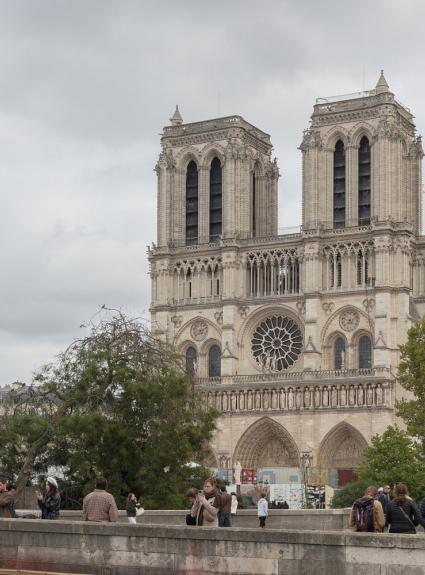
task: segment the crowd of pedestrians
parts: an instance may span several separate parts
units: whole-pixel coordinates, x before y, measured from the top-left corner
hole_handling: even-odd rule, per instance
[[[210,478],[205,481],[203,490],[201,491],[193,487],[189,489],[186,495],[191,504],[191,510],[186,516],[186,524],[195,526],[220,527],[231,527],[233,519],[237,513],[238,505],[237,493],[233,492],[229,494],[225,486],[221,486],[218,490],[214,478]],[[257,513],[259,521],[259,527],[265,528],[270,506],[275,508],[290,509],[286,501],[282,502],[282,506],[277,506],[277,502],[273,502],[275,505],[269,503],[266,492],[261,492],[257,505]]]
[[[112,494],[107,491],[108,483],[104,477],[98,477],[95,482],[95,489],[84,498],[82,509],[82,517],[84,521],[101,522],[116,522],[118,519],[118,510],[115,499]],[[37,490],[34,492],[41,512],[41,518],[48,520],[58,519],[60,516],[60,508],[61,498],[57,481],[54,477],[48,476],[45,482],[44,494]],[[8,484],[4,477],[0,477],[0,518],[16,518],[15,502],[16,492],[15,486]],[[136,514],[140,506],[134,493],[129,493],[126,510],[129,523],[135,523]],[[24,518],[37,518],[33,514],[21,516]]]
[[[394,486],[393,497],[391,497],[391,490],[389,484],[379,490],[373,486],[368,487],[365,492],[364,496],[355,501],[352,508],[350,522],[351,526],[355,531],[362,532],[371,532],[378,533],[386,531],[390,533],[416,534],[416,527],[420,525],[425,528],[425,498],[423,499],[419,508],[409,495],[407,486],[403,483],[399,483]]]
[[[380,533],[384,532],[414,534],[418,525],[425,527],[425,496],[418,507],[409,495],[407,486],[403,483],[399,483],[394,486],[392,494],[389,484],[379,489],[370,485],[362,497],[355,500],[351,511],[350,524],[355,531],[362,532]],[[187,495],[191,505],[190,511],[186,516],[186,525],[209,527],[231,527],[238,508],[238,499],[236,493],[228,493],[225,486],[218,488],[214,478],[209,478],[204,482],[203,491],[193,487],[188,490]],[[103,522],[116,522],[118,518],[118,509],[113,495],[107,491],[108,483],[104,477],[98,477],[95,482],[95,489],[83,498],[82,515],[84,521]],[[61,499],[57,480],[50,475],[45,482],[44,493],[35,492],[42,519],[51,520],[59,518]],[[8,484],[5,478],[0,477],[0,518],[16,518],[15,499],[16,491],[14,485]],[[260,528],[265,529],[269,508],[288,509],[286,501],[281,506],[274,502],[268,503],[266,492],[262,492],[257,504],[257,514]],[[126,512],[129,523],[136,523],[136,518],[143,510],[135,494],[130,491],[126,503]]]

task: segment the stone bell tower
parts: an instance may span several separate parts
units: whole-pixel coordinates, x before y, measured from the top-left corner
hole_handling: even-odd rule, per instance
[[[259,237],[275,236],[277,232],[277,193],[278,169],[276,160],[272,160],[270,136],[238,116],[232,116],[199,122],[184,124],[178,107],[161,137],[162,150],[156,168],[158,179],[158,224],[157,245],[150,254],[153,298],[151,308],[153,324],[163,337],[178,345],[196,367],[197,375],[211,374],[209,355],[212,346],[218,358],[216,372],[226,376],[236,373],[238,356],[236,331],[241,319],[239,312],[240,300],[246,295],[245,272],[238,243],[254,241]]]
[[[162,150],[156,169],[158,176],[158,246],[204,245],[219,239],[244,238],[277,234],[277,185],[278,171],[276,162],[272,162],[270,156],[272,148],[270,136],[247,122],[241,116],[233,116],[206,121],[184,124],[178,108],[170,120],[172,125],[165,127],[161,141]]]
[[[311,127],[305,132],[301,149],[303,153],[303,230],[314,229],[320,226],[326,229],[349,227],[387,221],[410,224],[415,235],[421,230],[421,165],[422,151],[421,138],[417,136],[411,112],[394,97],[382,72],[375,89],[367,92],[338,97],[318,99],[311,117]]]

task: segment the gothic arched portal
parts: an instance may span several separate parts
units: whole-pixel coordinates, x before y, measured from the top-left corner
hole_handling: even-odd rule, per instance
[[[330,482],[340,486],[354,479],[355,478],[354,471],[363,458],[363,451],[368,445],[362,434],[346,421],[338,424],[327,433],[321,443],[318,460],[320,468],[327,469],[331,475],[334,474],[335,478],[329,477]]]
[[[240,461],[242,468],[283,467],[298,467],[299,463],[299,451],[292,437],[286,429],[275,421],[267,417],[257,421],[248,428],[238,441],[233,457],[234,462]]]

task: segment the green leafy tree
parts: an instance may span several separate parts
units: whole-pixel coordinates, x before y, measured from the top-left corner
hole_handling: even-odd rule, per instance
[[[408,393],[409,391],[409,396],[398,401],[396,405],[397,413],[405,422],[409,434],[418,439],[425,450],[425,318],[409,329],[407,342],[401,348],[401,356],[399,365],[398,376],[399,382]]]
[[[367,487],[371,484],[368,479],[364,479],[356,481],[347,484],[341,489],[335,492],[334,496],[332,497],[331,504],[331,508],[342,508],[351,507],[356,499],[362,497]]]
[[[423,476],[424,460],[421,446],[410,437],[407,432],[401,430],[396,426],[389,426],[382,435],[377,435],[372,438],[371,446],[364,450],[364,459],[357,469],[357,473],[360,478],[378,487],[387,484],[391,486],[401,481],[407,484],[413,497],[418,499],[424,493],[425,483]]]
[[[65,492],[71,493],[69,497],[77,506],[85,493],[92,489],[95,475],[102,474],[108,478],[111,490],[122,505],[128,490],[142,495],[144,507],[178,507],[185,504],[184,495],[189,483],[201,482],[207,472],[203,467],[195,468],[186,465],[193,461],[203,461],[207,455],[207,445],[215,428],[216,412],[203,409],[197,396],[189,386],[178,356],[173,348],[155,339],[141,322],[117,312],[110,317],[90,326],[88,336],[76,341],[53,363],[42,368],[35,376],[35,385],[20,401],[8,406],[0,424],[2,439],[0,447],[0,466],[12,476],[18,475],[18,489],[22,488],[34,474],[42,473],[52,466],[59,467],[64,477]]]

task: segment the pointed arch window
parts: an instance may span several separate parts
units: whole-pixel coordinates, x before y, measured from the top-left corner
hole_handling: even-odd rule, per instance
[[[330,288],[342,287],[342,263],[341,254],[337,253],[336,255],[332,254],[330,261]]]
[[[186,370],[187,374],[191,376],[195,375],[196,371],[197,363],[197,351],[195,347],[191,346],[189,346],[186,351]]]
[[[252,228],[252,237],[256,237],[257,233],[256,211],[257,207],[256,208],[257,200],[257,188],[256,175],[255,170],[252,175],[252,220],[251,224]]]
[[[340,337],[336,339],[334,346],[334,370],[340,370],[345,368],[345,342],[343,338]]]
[[[208,377],[221,377],[221,348],[217,345],[213,345],[210,349],[208,355]]]
[[[372,348],[371,339],[368,335],[363,335],[359,340],[358,346],[359,368],[362,369],[368,369],[372,367]]]
[[[365,136],[361,139],[358,154],[358,221],[359,225],[366,225],[370,223],[371,211],[371,152],[368,138]]]
[[[210,174],[210,195],[209,230],[210,242],[215,242],[222,233],[222,170],[220,160],[216,157],[211,161]]]
[[[368,284],[369,276],[369,267],[368,254],[359,253],[357,257],[357,284],[366,286]]]
[[[197,164],[193,160],[188,163],[186,174],[186,245],[198,244],[198,171]]]
[[[346,187],[345,162],[345,149],[342,141],[338,140],[335,146],[334,155],[333,184],[333,224],[334,228],[340,228],[345,226],[345,191]]]

